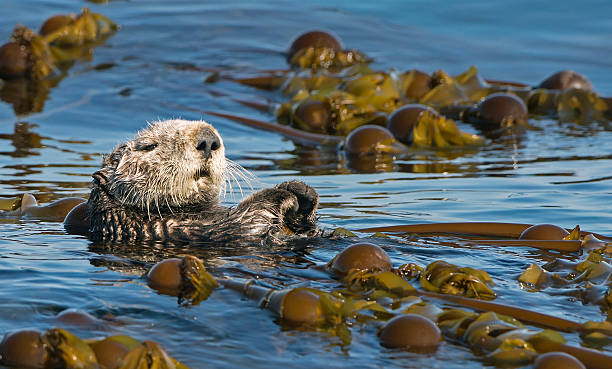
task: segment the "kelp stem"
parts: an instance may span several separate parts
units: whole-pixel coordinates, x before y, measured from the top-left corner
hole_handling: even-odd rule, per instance
[[[425,233],[458,234],[514,238],[518,238],[524,230],[532,226],[532,224],[489,222],[451,222],[449,223],[436,223],[414,224],[365,228],[356,230],[357,232],[370,233],[380,232],[397,233]],[[612,237],[610,237],[595,233],[581,231],[581,237],[591,234],[601,240],[607,241],[611,241]],[[573,229],[567,229],[569,233]]]
[[[481,311],[489,311],[514,317],[518,320],[531,324],[566,332],[578,332],[583,326],[576,322],[544,314],[521,308],[492,302],[452,295],[448,295],[425,291],[417,291],[420,295],[453,303],[466,307]]]
[[[248,126],[278,133],[294,141],[309,145],[334,144],[340,144],[344,139],[343,137],[333,136],[307,132],[287,126],[240,116],[232,114],[212,111],[203,111],[203,113],[231,120]]]
[[[240,104],[254,109],[260,111],[265,112],[269,112],[271,107],[269,104],[265,103],[252,101],[237,99],[230,99],[233,101]]]
[[[554,250],[566,252],[575,252],[581,250],[581,241],[577,240],[471,240],[479,244],[497,245],[504,246],[521,246],[539,248],[539,249]]]
[[[238,281],[231,279],[217,279],[218,283],[222,285],[226,288],[239,292],[244,295],[253,300],[260,301],[267,295],[273,291],[272,289],[256,285],[253,280]]]
[[[356,230],[359,232],[369,233],[370,232],[391,232],[398,233],[402,232],[411,233],[446,233],[467,234],[485,236],[507,237],[514,238],[518,237],[526,229],[532,225],[530,224],[504,223],[490,222],[459,222],[455,223],[442,223],[420,224],[415,224],[391,226],[373,227]]]

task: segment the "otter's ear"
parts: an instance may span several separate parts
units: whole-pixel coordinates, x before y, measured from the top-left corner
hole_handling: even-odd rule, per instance
[[[100,185],[104,185],[108,182],[108,178],[110,175],[112,170],[108,165],[108,159],[109,155],[104,155],[103,157],[102,164],[102,168],[99,170],[93,173],[92,176],[96,182],[97,181]]]
[[[120,161],[127,146],[126,144],[121,144],[114,149],[109,155],[104,155],[102,162],[102,168],[94,173],[93,173],[92,177],[96,180],[103,185],[107,183],[109,179],[112,175],[117,167]]]
[[[93,173],[92,176],[96,182],[97,181],[100,185],[104,185],[108,183],[108,178],[106,175],[104,170],[100,170]]]

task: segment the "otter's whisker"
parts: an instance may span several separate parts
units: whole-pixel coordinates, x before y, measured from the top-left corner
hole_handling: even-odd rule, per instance
[[[227,167],[227,172],[236,183],[238,185],[241,195],[243,195],[243,191],[242,187],[240,183],[241,181],[247,185],[252,191],[253,189],[252,181],[253,182],[257,181],[257,177],[237,163],[229,159],[226,159]],[[230,183],[231,186],[231,180]]]
[[[158,213],[161,219],[162,218],[164,217],[162,216],[158,201],[158,197],[155,197],[155,204],[158,211]]]
[[[146,201],[147,216],[149,220],[151,220],[150,211],[149,201]],[[144,197],[143,200],[144,202]]]
[[[228,170],[228,174],[232,177],[233,181],[235,182],[239,189],[241,195],[242,197],[243,193],[242,187],[239,180],[236,176],[233,168],[229,168]]]

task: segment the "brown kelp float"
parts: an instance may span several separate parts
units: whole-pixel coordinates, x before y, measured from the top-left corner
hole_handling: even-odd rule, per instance
[[[54,319],[58,323],[64,325],[80,327],[94,328],[98,328],[103,329],[107,327],[107,323],[104,321],[95,317],[87,312],[79,309],[66,309],[57,314]]]
[[[30,368],[43,368],[48,359],[48,353],[41,337],[41,332],[33,330],[24,330],[6,334],[0,344],[0,353],[1,363],[8,366],[22,366]]]
[[[302,34],[293,40],[287,52],[287,61],[292,67],[303,68],[310,68],[314,70],[321,68],[326,69],[344,68],[357,63],[361,63],[368,60],[365,55],[356,50],[344,50],[339,39],[327,31],[317,30],[313,30]]]
[[[391,348],[404,348],[411,351],[422,352],[428,352],[435,351],[442,341],[441,331],[433,321],[419,315],[413,314],[406,314],[395,317],[387,322],[379,333],[379,338],[382,345]]]
[[[5,44],[0,47],[0,75],[4,78],[12,78],[21,77],[25,75],[28,68],[28,62],[29,56],[26,51],[27,49],[14,40]]]
[[[489,95],[479,102],[475,108],[469,110],[464,113],[464,118],[472,122],[485,131],[489,131],[506,127],[511,127],[517,125],[524,125],[527,119],[528,112],[527,107],[524,101],[515,95],[508,93],[499,92]]]
[[[570,355],[563,352],[549,352],[538,356],[533,365],[533,369],[551,369],[555,368],[576,369],[586,369],[583,363],[582,363],[574,357]]]
[[[401,142],[409,146],[414,140],[414,128],[417,124],[421,116],[426,112],[428,112],[434,115],[438,115],[438,113],[432,108],[426,105],[418,104],[408,104],[397,109],[390,114],[386,126],[389,131]]]
[[[383,127],[374,125],[364,125],[354,130],[347,136],[343,147],[345,152],[350,155],[374,155],[378,153],[398,153],[402,151],[403,145],[397,143],[391,132]]]
[[[350,271],[355,270],[371,272],[391,270],[392,266],[390,258],[384,250],[378,246],[371,243],[364,242],[351,245],[338,254],[327,264],[327,268],[337,277],[345,277]]]
[[[571,234],[567,230],[561,227],[555,225],[549,224],[538,224],[529,227],[522,232],[517,239],[538,240],[561,240],[565,239]]]
[[[534,114],[555,117],[564,122],[588,123],[596,121],[607,121],[612,119],[612,100],[598,95],[595,91],[590,81],[584,76],[574,71],[565,70],[556,73],[547,78],[531,91],[526,101],[529,108],[529,113]]]
[[[537,87],[552,90],[563,90],[572,88],[585,90],[589,91],[593,91],[594,89],[590,81],[584,76],[574,71],[570,70],[564,70],[555,73],[550,76],[540,83]]]
[[[151,341],[140,342],[128,336],[112,336],[101,339],[91,339],[83,340],[66,330],[56,328],[43,332],[28,330],[22,330],[6,334],[0,344],[0,364],[12,367],[25,367],[33,369],[55,368],[80,369],[188,369],[185,365],[169,356],[159,344]]]
[[[177,296],[179,304],[188,305],[197,305],[202,301],[207,299],[212,292],[218,285],[216,281],[206,270],[201,260],[193,256],[188,255],[180,259],[176,258],[164,260],[154,265],[149,271],[146,276],[149,286],[161,293]]]
[[[24,26],[17,26],[13,32],[8,43],[0,47],[0,78],[9,79],[24,77],[30,80],[35,81],[45,78],[51,74],[55,69],[54,60],[47,43],[38,35],[33,31]]]

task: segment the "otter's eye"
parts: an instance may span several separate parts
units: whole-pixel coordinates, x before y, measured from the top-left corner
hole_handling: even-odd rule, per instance
[[[142,151],[151,151],[157,147],[159,145],[155,143],[151,144],[138,144],[136,147],[137,150]]]

